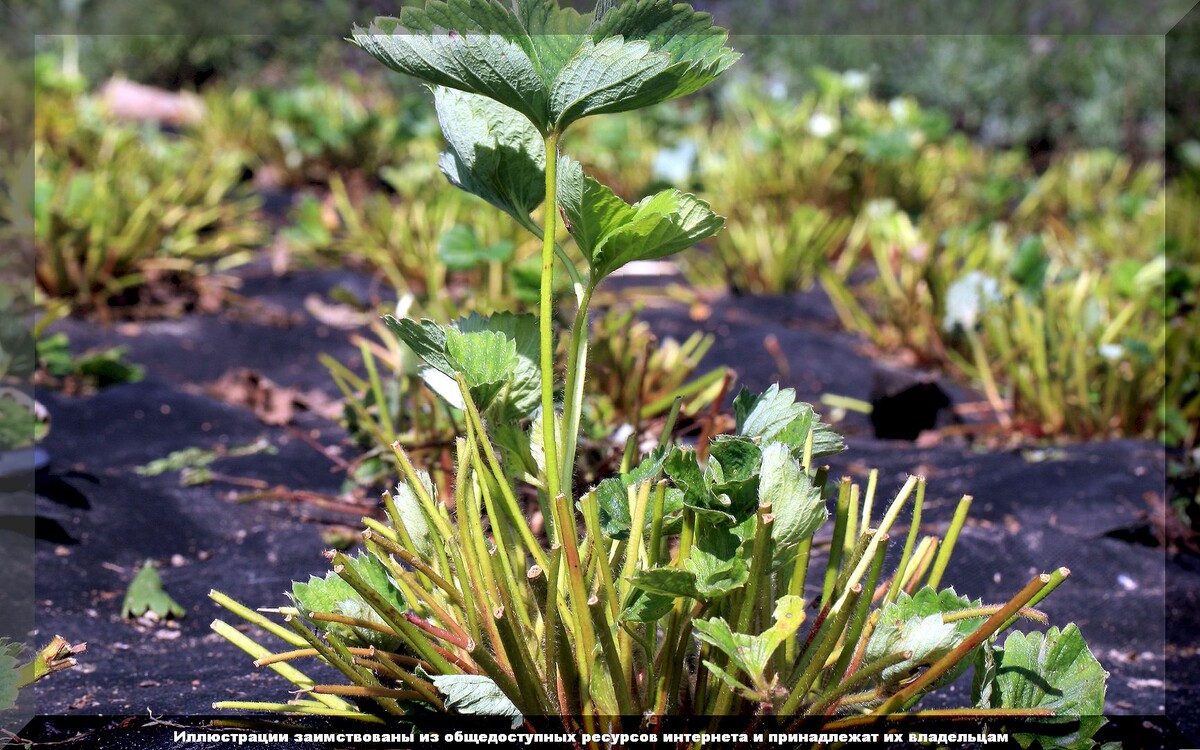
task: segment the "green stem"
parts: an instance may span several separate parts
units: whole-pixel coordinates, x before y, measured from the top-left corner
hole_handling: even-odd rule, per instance
[[[539,310],[540,340],[541,400],[543,424],[542,437],[545,466],[546,498],[552,505],[560,492],[560,474],[553,393],[554,387],[553,284],[556,228],[558,213],[556,190],[557,183],[556,172],[558,156],[558,133],[552,131],[544,137],[545,157],[545,223],[543,239]],[[569,529],[560,529],[559,534],[574,532]]]
[[[346,709],[339,709],[309,705],[300,705],[289,703],[244,701],[222,701],[211,704],[215,710],[248,711],[262,711],[278,713],[306,714],[332,716],[354,719],[376,724],[385,724],[385,719],[350,708]]]
[[[834,527],[821,600],[821,607],[827,606],[836,592],[836,584],[841,566],[848,519],[848,509],[850,498],[851,481],[849,477],[843,477],[840,484],[836,505]]]
[[[877,549],[868,574],[867,583],[864,590],[866,595],[860,597],[857,609],[850,620],[844,646],[837,663],[831,675],[834,680],[840,680],[846,675],[855,651],[855,647],[859,643],[868,618],[872,600],[871,595],[875,590],[879,580],[887,550],[886,538],[883,543]]]
[[[568,500],[572,500],[574,467],[583,400],[583,394],[588,348],[588,313],[594,285],[589,283],[583,293],[570,335],[566,379],[561,461],[561,490]]]
[[[807,696],[809,691],[844,632],[850,615],[863,591],[862,585],[857,583],[847,589],[840,602],[845,604],[827,618],[818,637],[811,645],[813,651],[804,670],[791,690],[790,694],[781,711],[784,716],[795,713]]]
[[[1049,582],[1034,596],[1024,605],[1028,608],[1032,608],[1039,603],[1063,582],[1070,574],[1070,570],[1065,567],[1060,567],[1049,574],[1050,578]],[[1000,626],[999,631],[1003,631],[1012,626],[1019,615],[1019,612]]]
[[[273,653],[249,637],[223,621],[218,619],[213,621],[210,626],[213,631],[257,660],[265,659],[273,655]],[[287,663],[273,663],[268,666],[274,671],[302,690],[308,690],[315,685],[314,681],[304,673]],[[316,696],[316,699],[331,709],[349,711],[353,709],[352,704],[332,696],[324,697]],[[297,636],[298,640],[307,645],[303,638]]]
[[[948,564],[959,534],[965,522],[972,500],[971,496],[967,495],[962,497],[957,507],[944,541],[940,548],[928,580],[928,585],[936,590]]]
[[[910,526],[903,551],[892,581],[888,588],[884,601],[885,606],[896,599],[905,579],[920,526],[925,492],[925,484],[924,480],[918,480],[916,497]]]
[[[268,632],[294,647],[302,647],[307,644],[302,638],[290,630],[270,620],[261,614],[248,608],[224,594],[215,590],[210,590],[209,597],[216,603],[250,623]]]
[[[510,524],[514,527],[537,564],[544,569],[548,566],[548,559],[528,524],[500,464],[483,424],[481,416],[471,398],[465,382],[459,374],[459,388],[464,400],[468,427],[472,428],[478,446],[482,448],[483,454],[500,490],[503,501],[502,509],[508,517]],[[547,523],[552,523],[552,514],[544,513]],[[501,522],[497,517],[495,524]],[[481,478],[484,472],[479,471]]]

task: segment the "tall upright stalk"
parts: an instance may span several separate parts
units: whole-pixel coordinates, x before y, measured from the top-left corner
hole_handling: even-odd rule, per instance
[[[545,466],[546,497],[551,504],[560,492],[560,475],[558,455],[556,422],[553,396],[555,379],[554,365],[553,312],[553,284],[556,226],[558,213],[557,200],[557,169],[559,133],[552,131],[544,136],[545,160],[545,210],[539,307],[542,428],[542,437]],[[545,513],[547,519],[554,514]]]

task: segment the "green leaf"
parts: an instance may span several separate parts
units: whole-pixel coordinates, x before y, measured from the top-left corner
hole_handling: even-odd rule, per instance
[[[15,705],[19,693],[18,686],[20,678],[18,658],[22,649],[21,644],[12,642],[5,638],[0,638],[0,712],[7,711]]]
[[[602,532],[611,539],[622,540],[628,539],[632,522],[628,487],[621,477],[609,477],[599,483],[594,490],[594,498],[597,505],[598,515]]]
[[[439,241],[438,252],[438,259],[452,270],[469,270],[477,266],[491,262],[505,262],[511,259],[515,246],[511,241],[503,241],[485,247],[481,245],[472,228],[466,225],[458,224],[444,231]]]
[[[775,520],[772,529],[772,537],[775,543],[776,553],[773,562],[776,567],[786,563],[789,556],[784,553],[813,535],[827,520],[829,515],[821,495],[821,489],[812,485],[810,478],[785,444],[777,443],[769,445],[762,453],[761,474],[759,486],[759,503],[770,503]]]
[[[515,343],[501,332],[482,331],[467,333],[452,328],[447,330],[447,360],[456,373],[463,375],[473,401],[480,410],[486,410],[492,401],[507,384],[513,375],[517,363]]]
[[[186,609],[173,600],[164,589],[162,580],[152,561],[147,560],[131,582],[127,590],[122,606],[122,617],[129,619],[139,617],[149,611],[164,619],[170,617],[178,619],[186,616]]]
[[[903,592],[880,612],[878,624],[867,645],[863,662],[864,666],[868,666],[886,657],[908,651],[912,652],[911,657],[885,669],[881,675],[882,684],[894,683],[904,678],[920,665],[928,666],[950,652],[982,624],[982,618],[968,618],[949,623],[943,621],[942,614],[979,606],[960,596],[951,587],[938,593],[926,585],[913,596]],[[969,661],[965,659],[943,679],[943,683],[952,680],[964,671]]]
[[[1050,264],[1050,259],[1045,250],[1044,243],[1040,237],[1028,236],[1021,240],[1009,263],[1009,277],[1019,285],[1027,296],[1035,298],[1041,293]]]
[[[501,333],[513,342],[517,361],[508,385],[492,408],[492,415],[503,421],[516,421],[530,416],[540,406],[540,386],[539,349],[540,333],[536,315],[502,312],[486,316],[473,313],[454,324],[463,333],[489,331]]]
[[[633,577],[632,582],[635,587],[650,594],[655,594],[671,598],[686,597],[697,599],[703,598],[696,588],[696,576],[691,572],[677,568],[664,567],[637,571]]]
[[[736,61],[740,55],[725,46],[726,31],[713,25],[710,14],[694,11],[690,6],[670,0],[639,0],[635,2],[624,2],[602,13],[599,8],[592,34],[594,40],[618,36],[627,42],[646,41],[653,51],[669,56],[670,65],[654,76],[639,81],[637,87],[629,87],[608,103],[596,101],[579,115],[628,111],[690,94],[706,86]]]
[[[754,516],[759,501],[759,467],[761,463],[761,449],[750,439],[733,436],[719,436],[710,444],[710,453],[704,476],[721,506],[726,507],[736,523],[740,523]]]
[[[407,318],[400,319],[386,314],[384,320],[386,324],[397,336],[405,344],[420,358],[433,368],[444,373],[452,373],[453,369],[446,358],[446,336],[444,328],[432,320],[424,319],[418,322]]]
[[[795,389],[781,389],[774,384],[757,397],[744,387],[734,401],[737,434],[760,439],[763,443],[780,442],[786,444],[798,455],[803,450],[809,434],[813,434],[812,454],[814,458],[833,455],[845,449],[844,440],[828,425],[821,422],[810,404],[796,401]]]
[[[747,480],[758,475],[762,454],[761,448],[750,438],[728,435],[720,435],[713,439],[710,443],[708,469],[720,484]]]
[[[730,528],[704,524],[697,524],[694,543],[689,556],[684,562],[684,568],[695,574],[697,591],[703,599],[714,599],[725,595],[744,585],[749,580],[749,569],[747,563],[739,553],[742,541]]]
[[[1091,652],[1077,626],[1070,624],[1063,629],[1051,628],[1044,634],[1012,632],[1007,638],[1003,648],[994,648],[994,655],[982,656],[986,669],[986,659],[990,657],[995,665],[972,689],[977,708],[1041,708],[1053,710],[1058,718],[1038,722],[1049,729],[1044,733],[1014,734],[1021,747],[1028,747],[1036,740],[1043,748],[1067,748],[1081,750],[1092,746],[1091,737],[1106,723],[1103,715],[1107,674]]]
[[[428,386],[455,408],[465,408],[455,378],[462,375],[478,408],[483,412],[494,404],[500,404],[501,415],[516,418],[527,416],[535,408],[540,387],[536,353],[538,344],[537,323],[533,315],[500,314],[491,316],[471,315],[446,328],[430,320],[415,321],[386,316],[384,321],[395,334],[430,366],[419,373]]]
[[[312,575],[307,583],[293,582],[292,596],[296,605],[306,616],[313,612],[339,614],[379,625],[387,624],[346,581],[331,570],[323,579]],[[385,566],[373,555],[362,553],[353,558],[347,558],[351,567],[377,592],[401,611],[406,611],[408,607],[399,589],[392,580]],[[400,639],[372,629],[348,626],[337,623],[314,621],[315,625],[350,641],[387,650],[394,650],[400,647]]]
[[[368,30],[355,26],[350,40],[388,67],[429,83],[485,96],[521,113],[542,132],[547,132],[549,123],[548,88],[546,81],[531,59],[532,41],[516,16],[500,2],[484,0],[429,0],[425,9],[403,8],[400,18],[377,18]]]
[[[403,524],[414,546],[414,551],[424,559],[431,559],[436,551],[434,538],[430,530],[429,522],[413,489],[406,483],[401,483],[395,486],[393,498],[396,509],[401,517],[395,521]],[[431,497],[436,497],[436,489],[426,471],[417,469],[418,478]]]
[[[512,717],[512,729],[520,726],[523,718],[520,712],[512,702],[490,678],[484,675],[434,675],[430,679],[438,690],[446,697],[445,704],[447,708],[459,714]]]
[[[351,40],[390,68],[436,85],[485,96],[523,114],[540,133],[565,130],[572,122],[589,115],[633,110],[692,93],[716,78],[739,57],[725,46],[726,32],[712,25],[710,16],[669,0],[639,0],[614,7],[605,1],[592,16],[559,7],[555,0],[520,0],[514,8],[489,0],[428,0],[424,8],[404,8],[399,19],[381,17],[367,30],[355,26]]]
[[[489,98],[437,86],[434,91],[435,104],[443,133],[450,147],[442,155],[439,166],[450,182],[460,189],[477,196],[512,216],[525,226],[531,224],[530,214],[545,199],[545,149],[540,135],[527,119],[517,112]]]
[[[699,467],[697,456],[694,450],[674,447],[664,462],[664,471],[674,484],[682,493],[682,505],[693,510],[705,523],[727,527],[738,523],[728,508],[732,503],[728,497],[721,498],[713,493],[703,471]]]
[[[660,619],[670,612],[677,597],[667,595],[657,594],[635,589],[631,599],[620,615],[621,620],[633,622],[653,622]]]
[[[572,56],[564,62],[550,89],[551,119],[558,130],[565,129],[569,124],[590,114],[625,111],[645,105],[633,104],[641,94],[649,94],[646,104],[651,104],[671,98],[668,91],[652,91],[656,77],[669,88],[673,86],[670,77],[661,75],[671,66],[671,57],[653,49],[650,43],[638,40],[630,41],[614,36],[595,41],[585,37]]]
[[[660,192],[631,206],[593,178],[584,174],[580,164],[564,158],[559,166],[558,200],[569,221],[572,233],[590,266],[594,283],[630,262],[662,258],[683,250],[718,232],[724,226],[724,218],[711,211],[707,203],[691,195],[673,189]]]
[[[629,497],[629,488],[647,480],[652,480],[658,477],[668,452],[664,449],[656,449],[636,467],[618,477],[609,477],[598,484],[594,490],[602,532],[610,538],[620,540],[628,539],[632,521],[632,510]],[[652,520],[647,513],[646,523],[648,527]],[[668,512],[664,503],[664,515]]]
[[[778,600],[773,614],[774,624],[758,636],[733,632],[724,618],[715,617],[708,620],[696,620],[693,625],[699,639],[715,647],[727,655],[733,663],[758,687],[766,684],[764,673],[773,654],[784,641],[794,636],[805,619],[803,601],[799,596],[787,595]]]

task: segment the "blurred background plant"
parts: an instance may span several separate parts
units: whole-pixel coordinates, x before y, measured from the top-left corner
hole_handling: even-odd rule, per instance
[[[77,311],[109,314],[111,307],[125,305],[178,306],[181,288],[196,296],[196,283],[209,269],[224,270],[249,260],[251,250],[263,242],[265,234],[257,212],[260,201],[240,188],[245,162],[242,153],[211,148],[189,137],[165,133],[154,125],[125,125],[108,116],[99,98],[69,95],[69,89],[51,87],[47,108],[38,110],[33,161],[32,226],[37,255],[35,273],[39,290],[50,297],[69,299]]]
[[[419,313],[441,321],[453,317],[455,309],[485,313],[502,308],[526,306],[537,298],[536,241],[503,223],[500,212],[442,188],[443,176],[436,174],[436,189],[419,190],[433,175],[415,175],[413,170],[384,168],[380,175],[392,192],[366,190],[333,176],[328,194],[321,198],[311,195],[302,196],[292,212],[292,225],[283,234],[288,246],[296,252],[367,270],[381,281],[387,295],[411,295]],[[470,228],[461,223],[469,214],[474,222]]]
[[[78,164],[40,147],[37,152],[34,227],[38,250],[37,283],[48,296],[70,298],[80,311],[104,311],[113,306],[137,303],[170,304],[177,295],[179,286],[192,284],[208,270],[203,262],[212,262],[217,270],[229,268],[249,260],[249,250],[260,243],[264,236],[256,216],[258,201],[250,197],[235,197],[243,165],[238,153],[203,153],[192,143],[137,135],[136,131],[106,130],[93,160]]]
[[[749,294],[789,294],[821,282],[847,328],[864,333],[882,353],[950,370],[983,391],[1004,425],[1030,437],[1094,437],[1124,433],[1180,441],[1192,414],[1194,325],[1179,309],[1150,310],[1154,290],[1190,287],[1195,259],[1178,254],[1161,280],[1166,171],[1157,156],[1165,146],[1171,164],[1184,162],[1196,138],[1182,123],[1179,99],[1163,113],[1164,40],[1150,37],[1059,36],[1040,19],[1041,36],[743,37],[746,60],[724,85],[682,104],[582,122],[574,138],[582,162],[631,201],[668,183],[722,200],[729,228],[679,264],[691,284]],[[42,253],[43,285],[92,308],[137,296],[121,290],[148,277],[177,279],[219,257],[225,266],[247,259],[255,235],[242,224],[251,201],[200,200],[171,228],[143,222],[148,194],[106,223],[140,179],[169,175],[183,195],[240,196],[240,182],[282,191],[283,205],[267,191],[272,217],[285,224],[276,239],[300,263],[334,263],[368,270],[379,279],[379,293],[354,303],[364,313],[411,294],[414,311],[444,322],[463,307],[483,313],[530,304],[536,272],[530,243],[444,185],[431,156],[441,148],[429,102],[399,80],[348,67],[340,40],[288,35],[310,30],[314,14],[333,23],[373,12],[365,0],[329,0],[311,8],[289,2],[262,15],[263,38],[46,37],[33,69],[39,97],[36,165],[56,186],[43,187],[41,215],[73,213],[74,227],[43,220],[40,237],[55,237],[57,260]],[[146,83],[199,91],[205,119],[168,128],[114,125],[93,90],[115,73]],[[122,19],[102,16],[96,3],[73,4],[60,23],[101,33]],[[217,10],[142,9],[153,21],[188,27]],[[192,166],[205,159],[204,188],[182,186],[199,176],[181,167],[123,165],[156,160]],[[946,323],[963,303],[979,309],[973,327]],[[101,154],[130,174],[119,179],[98,173]],[[125,242],[162,251],[141,267]],[[1166,72],[1178,91],[1190,85],[1178,64]],[[1059,391],[1058,371],[1071,385],[1069,409]],[[105,236],[87,256],[85,237]],[[475,232],[455,229],[469,217]]]
[[[206,115],[196,136],[223,150],[228,149],[247,152],[258,183],[295,187],[312,183],[327,184],[334,175],[376,181],[383,167],[408,161],[404,153],[410,141],[423,136],[427,142],[436,134],[436,124],[427,105],[414,98],[399,98],[379,82],[346,73],[335,81],[319,80],[310,72],[297,84],[281,88],[220,87],[209,89],[204,96]]]

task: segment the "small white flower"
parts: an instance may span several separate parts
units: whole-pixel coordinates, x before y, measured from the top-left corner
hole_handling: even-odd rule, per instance
[[[888,105],[889,112],[894,120],[901,123],[906,123],[911,119],[914,113],[914,106],[910,99],[895,98],[890,101]]]
[[[814,136],[820,138],[826,138],[833,134],[837,128],[837,122],[831,117],[824,113],[816,113],[810,117],[808,124],[808,130]]]
[[[849,70],[842,73],[842,82],[847,91],[858,93],[865,92],[869,85],[869,77],[865,72],[854,70]]]

